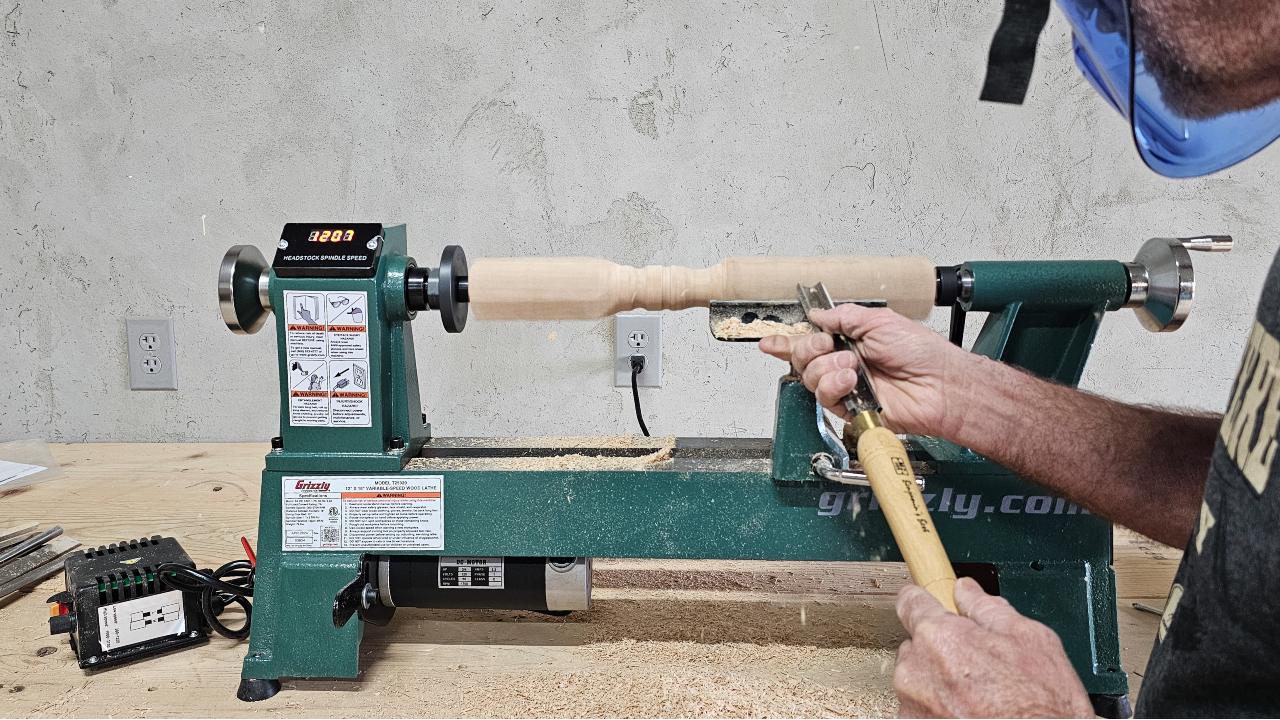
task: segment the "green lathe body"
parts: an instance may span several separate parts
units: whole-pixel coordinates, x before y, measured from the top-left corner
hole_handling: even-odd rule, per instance
[[[815,398],[798,382],[784,377],[778,385],[774,437],[755,443],[760,452],[705,456],[680,450],[698,443],[681,440],[674,461],[632,471],[402,470],[406,463],[435,442],[420,412],[410,319],[404,288],[407,254],[404,226],[384,228],[384,248],[372,278],[269,277],[279,344],[282,447],[267,456],[262,487],[252,634],[243,669],[244,679],[356,676],[363,623],[356,617],[339,629],[333,619],[335,596],[355,578],[365,553],[459,556],[697,558],[830,561],[897,561],[902,558],[868,488],[825,482],[811,473],[810,459],[826,449],[815,425]],[[1119,701],[1127,692],[1127,676],[1121,668],[1109,524],[967,450],[931,437],[910,437],[907,447],[927,468],[925,496],[951,560],[965,567],[994,569],[1000,594],[1022,613],[1056,630],[1089,693]],[[966,309],[991,313],[974,350],[1068,384],[1077,382],[1103,314],[1125,304],[1128,285],[1122,262],[970,262],[974,288]],[[441,476],[444,545],[434,550],[389,547],[351,551],[285,551],[282,491],[286,477],[351,475],[396,477]],[[309,427],[290,424],[291,382],[285,292],[367,292],[370,423],[368,427]]]

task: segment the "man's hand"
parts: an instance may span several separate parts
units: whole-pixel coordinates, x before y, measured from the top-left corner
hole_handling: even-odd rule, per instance
[[[968,448],[1106,518],[1175,547],[1184,546],[1197,522],[1206,476],[1222,417],[1126,405],[1037,378],[1029,373],[955,347],[938,334],[890,310],[846,304],[829,311],[814,311],[811,321],[819,327],[835,330],[858,342],[888,425],[895,431],[939,437]],[[855,358],[851,352],[834,353],[831,336],[822,333],[796,337],[771,336],[760,341],[761,350],[791,363],[821,404],[850,420],[840,401],[856,385]]]
[[[891,310],[846,304],[829,311],[814,310],[810,319],[816,326],[841,333],[858,343],[875,390],[884,407],[885,422],[895,431],[954,438],[967,404],[958,397],[971,384],[965,381],[966,370],[984,360],[960,349],[935,332]],[[761,339],[759,346],[762,351],[791,363],[821,404],[847,420],[851,419],[840,401],[856,384],[856,358],[851,352],[833,352],[832,336],[824,333],[802,336],[772,336]]]
[[[1003,598],[987,595],[973,579],[961,578],[955,585],[955,601],[961,615],[949,614],[936,599],[915,584],[905,587],[898,596],[897,614],[912,638],[901,645],[893,680],[901,717],[1094,717],[1089,697],[1065,653],[1057,635],[1045,625],[1018,614]]]

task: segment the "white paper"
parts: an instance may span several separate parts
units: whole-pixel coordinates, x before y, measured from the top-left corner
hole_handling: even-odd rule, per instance
[[[120,602],[98,608],[100,636],[99,643],[104,651],[135,644],[165,636],[183,634],[186,630],[182,591],[174,590],[128,601]]]
[[[0,460],[0,486],[12,481],[46,470],[46,467]]]

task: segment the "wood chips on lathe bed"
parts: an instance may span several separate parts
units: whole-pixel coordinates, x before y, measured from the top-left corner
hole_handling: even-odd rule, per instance
[[[510,439],[519,443],[510,446],[532,448],[585,448],[600,449],[655,448],[653,452],[640,456],[587,455],[576,453],[547,457],[426,458],[416,458],[406,465],[406,470],[482,470],[486,469],[520,471],[579,470],[642,470],[671,459],[676,440],[674,435],[654,438],[618,435],[606,436],[528,438]]]

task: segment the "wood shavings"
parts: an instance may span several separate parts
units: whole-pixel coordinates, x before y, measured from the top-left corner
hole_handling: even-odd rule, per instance
[[[658,437],[648,437],[636,435],[600,435],[596,436],[545,436],[523,437],[459,437],[439,438],[428,442],[427,448],[437,445],[444,447],[466,447],[523,448],[585,448],[598,449],[649,448],[658,449],[674,441],[674,436]]]
[[[564,441],[537,445],[520,445],[515,447],[552,447],[561,448],[586,447],[598,449],[614,448],[651,447],[654,441],[661,443],[653,452],[640,456],[621,456],[570,454],[547,457],[428,458],[416,458],[405,467],[409,470],[477,470],[544,471],[641,470],[671,460],[675,444],[675,435],[669,435],[664,438],[639,438],[646,442],[640,445],[633,436],[605,436],[597,438],[528,438],[521,440]]]
[[[418,634],[435,642],[452,637],[452,625],[489,627],[490,641],[528,654],[533,642],[549,653],[549,632],[561,639],[557,650],[538,666],[513,667],[510,661],[487,660],[473,653],[434,658],[435,663],[451,662],[449,681],[458,694],[428,693],[424,702],[442,704],[441,714],[476,715],[474,703],[481,701],[485,716],[515,717],[892,717],[898,708],[892,689],[895,648],[905,637],[888,596],[875,601],[825,600],[807,596],[780,597],[774,594],[689,591],[647,593],[605,593],[589,611],[576,612],[566,618],[549,618],[525,611],[403,610],[413,629],[395,633],[373,628],[366,642],[374,649],[384,638],[412,645]]]
[[[898,708],[892,689],[856,692],[829,688],[803,677],[763,678],[755,673],[654,666],[638,662],[604,670],[536,671],[517,676],[501,675],[474,679],[460,693],[459,709],[467,709],[482,701],[487,715],[520,718],[538,717],[631,718],[670,717],[710,718],[803,717],[894,717]]]
[[[769,320],[756,319],[746,324],[736,317],[731,317],[717,323],[713,328],[713,334],[716,338],[733,339],[759,338],[772,335],[795,336],[811,334],[813,330],[811,325],[807,322],[802,322],[790,324]]]
[[[846,596],[893,596],[911,580],[905,563],[818,562],[786,561],[595,558],[593,568],[593,586],[598,594],[605,590],[690,590]]]

